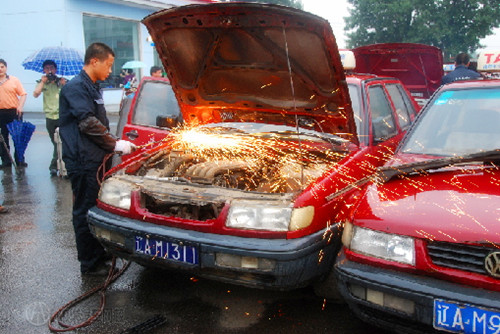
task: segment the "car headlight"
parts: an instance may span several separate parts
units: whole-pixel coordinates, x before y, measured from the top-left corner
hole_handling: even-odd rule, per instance
[[[127,210],[129,210],[131,205],[131,192],[136,188],[128,182],[113,178],[109,178],[102,183],[99,194],[99,200],[102,202],[112,206]]]
[[[349,248],[353,251],[362,254],[383,259],[411,265],[415,266],[415,246],[413,238],[394,234],[377,231],[357,226],[350,224],[346,224],[343,237],[342,240],[345,246]]]
[[[312,221],[314,214],[314,208],[310,206],[302,208],[298,208],[294,209],[288,205],[286,206],[278,206],[274,205],[270,206],[268,202],[264,203],[246,202],[234,201],[231,206],[226,221],[226,227],[245,229],[263,230],[274,231],[294,231],[308,226]]]

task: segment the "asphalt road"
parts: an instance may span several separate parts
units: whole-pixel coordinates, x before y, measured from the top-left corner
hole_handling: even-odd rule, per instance
[[[72,196],[69,180],[57,177],[50,177],[48,168],[52,148],[45,126],[43,115],[38,113],[27,113],[24,119],[35,124],[36,128],[26,153],[27,166],[21,174],[12,170],[0,170],[0,202],[10,209],[9,213],[0,215],[0,333],[50,333],[48,323],[49,317],[63,305],[102,283],[103,278],[85,277],[80,276],[71,221]],[[78,333],[121,333],[159,314],[167,321],[161,326],[143,333],[241,333],[245,334],[280,333],[360,333],[381,334],[385,332],[364,324],[356,318],[345,305],[335,305],[315,296],[310,288],[284,292],[249,289],[170,272],[145,268],[132,263],[128,270],[107,289],[104,313],[90,326],[79,330]],[[64,324],[73,325],[80,323],[93,314],[99,308],[99,297],[92,296],[68,311],[63,319]],[[112,128],[116,126],[117,116],[110,116]]]

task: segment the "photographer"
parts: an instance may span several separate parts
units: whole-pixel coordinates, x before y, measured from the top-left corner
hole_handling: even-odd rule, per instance
[[[52,60],[45,60],[43,64],[43,70],[45,74],[42,76],[34,90],[33,97],[38,98],[43,92],[43,108],[46,118],[46,127],[53,145],[53,154],[49,169],[51,176],[57,176],[57,146],[54,140],[54,134],[56,129],[59,125],[59,96],[61,88],[66,84],[66,79],[56,76],[57,70],[57,64]]]

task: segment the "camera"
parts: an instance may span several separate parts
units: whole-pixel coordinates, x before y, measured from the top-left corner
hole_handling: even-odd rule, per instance
[[[53,82],[58,83],[60,79],[59,77],[58,77],[54,74],[50,72],[46,74],[47,80],[49,82]]]

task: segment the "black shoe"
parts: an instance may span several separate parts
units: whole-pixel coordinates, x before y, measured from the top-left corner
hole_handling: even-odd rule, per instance
[[[106,263],[100,262],[99,264],[90,269],[86,271],[81,271],[82,275],[91,276],[106,276],[108,275],[111,268],[111,265]]]
[[[55,177],[53,176],[57,176],[57,169],[50,169],[50,176]]]

